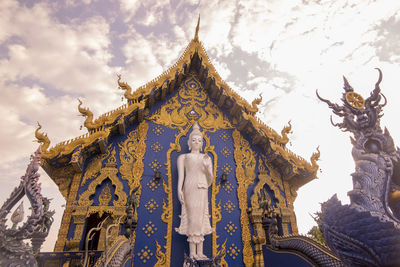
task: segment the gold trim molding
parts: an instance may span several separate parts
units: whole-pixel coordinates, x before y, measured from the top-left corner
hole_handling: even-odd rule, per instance
[[[240,219],[242,230],[243,256],[243,260],[246,267],[252,267],[254,262],[254,257],[253,250],[251,244],[252,240],[250,231],[249,226],[249,219],[247,213],[247,192],[248,186],[254,182],[255,177],[256,157],[254,152],[251,148],[249,142],[242,137],[239,131],[235,129],[232,135],[234,143],[234,156],[236,164],[236,177],[238,185],[237,192],[239,203],[239,207],[241,211]]]

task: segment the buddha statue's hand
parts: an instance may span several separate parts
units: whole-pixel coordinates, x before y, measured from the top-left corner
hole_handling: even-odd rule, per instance
[[[211,159],[206,153],[203,158],[203,165],[205,170],[209,169],[211,166]]]
[[[184,198],[183,191],[182,190],[178,190],[178,198],[181,204],[183,205],[184,203]]]

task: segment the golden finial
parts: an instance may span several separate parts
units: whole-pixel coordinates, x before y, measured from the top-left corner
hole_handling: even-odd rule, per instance
[[[317,163],[317,161],[318,161],[320,157],[320,153],[319,146],[316,148],[316,152],[313,153],[310,159],[310,160],[312,164],[312,170],[316,172],[318,170],[319,166]]]
[[[41,149],[43,152],[46,151],[50,144],[50,141],[48,137],[47,138],[47,134],[41,133],[39,131],[42,127],[39,123],[37,121],[38,127],[35,131],[35,136],[37,140],[36,141],[41,144]]]
[[[199,13],[197,25],[196,27],[194,39],[195,41],[199,41],[198,36],[200,21],[200,15]]]

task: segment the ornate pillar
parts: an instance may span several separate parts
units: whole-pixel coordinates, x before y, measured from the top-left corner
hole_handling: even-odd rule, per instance
[[[249,211],[248,209],[250,219],[253,226],[253,229],[255,234],[252,238],[252,242],[254,243],[255,255],[254,267],[264,267],[264,260],[263,256],[262,245],[265,244],[266,239],[265,236],[265,232],[262,226],[262,219],[263,213],[262,209],[255,209],[249,208]]]
[[[81,173],[79,172],[75,173],[73,179],[67,199],[66,207],[63,215],[62,220],[59,231],[57,241],[55,245],[54,251],[59,252],[64,251],[64,247],[66,243],[67,239],[67,236],[71,221],[73,211],[76,207],[73,203],[76,199],[77,191],[78,191],[81,179]]]
[[[73,223],[75,224],[75,228],[74,235],[72,239],[66,241],[66,244],[68,248],[72,251],[78,251],[79,249],[79,245],[82,239],[84,240],[86,238],[82,236],[85,224],[85,220],[87,216],[87,208],[85,207],[77,207],[75,211],[74,211],[72,215],[73,219]]]

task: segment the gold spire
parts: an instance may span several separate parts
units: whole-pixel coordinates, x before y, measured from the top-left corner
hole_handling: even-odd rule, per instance
[[[194,39],[195,41],[199,41],[198,38],[198,34],[200,22],[200,15],[199,13],[197,25],[196,27]]]

